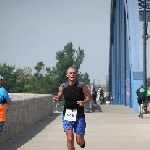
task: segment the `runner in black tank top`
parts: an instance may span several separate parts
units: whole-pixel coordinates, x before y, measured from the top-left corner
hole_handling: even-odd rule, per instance
[[[84,113],[84,106],[82,107],[77,104],[77,102],[78,100],[83,101],[84,101],[85,97],[83,91],[83,89],[84,83],[77,81],[76,82],[73,86],[72,84],[72,86],[67,83],[69,82],[62,84],[64,99],[65,99],[64,108],[63,115],[65,115],[66,109],[77,109],[77,116],[83,117],[85,116]]]
[[[78,82],[76,79],[76,72],[75,68],[71,67],[67,70],[67,74],[66,75],[68,79],[68,82],[63,84],[59,87],[59,92],[57,97],[56,95],[53,99],[54,102],[59,102],[64,95],[65,102],[64,106],[64,110],[62,118],[64,131],[66,132],[67,138],[67,144],[68,150],[73,150],[75,149],[74,144],[74,133],[76,133],[76,141],[78,145],[82,148],[86,147],[85,146],[85,139],[84,141],[85,129],[86,125],[85,120],[84,108],[84,104],[88,103],[92,98],[91,97],[90,91],[88,90],[87,86],[82,83],[83,82]]]

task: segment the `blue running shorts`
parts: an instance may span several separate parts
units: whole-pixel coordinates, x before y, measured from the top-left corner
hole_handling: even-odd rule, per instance
[[[4,121],[0,122],[0,138],[2,135],[3,128],[4,126],[4,122],[2,122]]]
[[[79,135],[85,135],[85,130],[86,126],[85,117],[76,117],[76,121],[72,121],[64,120],[64,116],[62,116],[62,120],[64,131],[65,132],[67,130],[74,130],[74,134],[75,133]]]

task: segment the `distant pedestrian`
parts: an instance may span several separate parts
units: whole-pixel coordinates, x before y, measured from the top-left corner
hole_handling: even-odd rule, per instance
[[[103,105],[104,103],[104,91],[102,87],[100,90],[100,99],[102,102]]]
[[[98,104],[96,102],[97,93],[95,89],[96,88],[93,88],[92,93],[92,98],[94,102],[94,104]]]
[[[136,92],[137,94],[137,101],[139,105],[139,112],[138,117],[142,116],[141,115],[141,110],[142,112],[141,107],[143,105],[145,105],[146,96],[146,90],[141,83],[139,90],[138,88]],[[146,107],[147,106],[145,106],[145,107]]]
[[[0,74],[0,138],[2,135],[2,133],[5,121],[6,121],[6,107],[7,103],[9,105],[13,104],[12,103],[11,99],[10,99],[7,91],[2,87],[2,82],[3,78]]]
[[[110,98],[110,104],[113,104],[114,100],[114,98],[113,94]]]
[[[150,86],[147,91],[147,97],[149,103],[150,101]]]

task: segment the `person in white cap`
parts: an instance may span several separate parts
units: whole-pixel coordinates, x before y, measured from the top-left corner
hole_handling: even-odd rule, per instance
[[[9,96],[7,91],[2,87],[2,82],[3,78],[0,74],[0,138],[2,136],[3,126],[4,128],[4,123],[6,120],[6,106],[7,104],[10,105],[12,104],[12,102]]]

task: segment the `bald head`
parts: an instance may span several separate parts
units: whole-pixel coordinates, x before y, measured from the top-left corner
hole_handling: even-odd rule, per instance
[[[76,69],[73,67],[69,67],[67,70],[67,74],[66,75],[69,81],[76,81]]]
[[[67,73],[69,73],[70,70],[74,70],[76,73],[76,69],[74,67],[70,67],[67,69]]]

